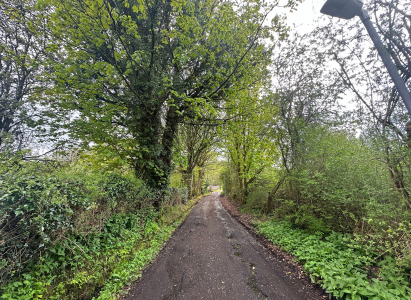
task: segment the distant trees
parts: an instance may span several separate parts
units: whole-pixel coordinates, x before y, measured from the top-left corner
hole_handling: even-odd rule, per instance
[[[227,115],[228,119],[224,125],[218,130],[221,138],[221,146],[227,154],[227,159],[234,170],[235,176],[234,191],[228,191],[234,194],[241,204],[245,204],[251,186],[265,168],[273,166],[278,158],[278,152],[273,138],[270,133],[271,129],[267,124],[272,120],[277,120],[277,112],[274,106],[270,105],[269,96],[264,94],[263,89],[256,89],[248,91],[243,91],[231,99]]]
[[[290,39],[279,45],[273,59],[274,73],[273,91],[276,95],[272,104],[278,107],[277,118],[271,127],[281,155],[281,166],[264,192],[268,196],[268,201],[258,203],[259,207],[306,229],[327,232],[331,230],[366,234],[365,240],[372,240],[376,243],[384,243],[405,257],[408,250],[409,237],[402,230],[402,224],[409,222],[411,169],[410,132],[410,118],[385,68],[359,20],[339,22],[334,19],[328,24],[317,28],[312,34],[305,36],[291,35]],[[406,84],[410,87],[409,71],[410,25],[410,4],[401,2],[369,1],[367,9],[372,12],[372,17],[384,41]],[[339,104],[342,97],[352,100],[354,106],[345,111]],[[390,234],[395,230],[402,231],[402,240]]]
[[[204,166],[215,156],[216,144],[218,140],[216,129],[219,124],[217,122],[203,121],[199,119],[180,125],[175,147],[176,147],[174,163],[176,164],[176,169],[181,173],[184,183],[187,187],[191,196],[200,193],[204,177]],[[198,172],[197,176],[193,173],[196,167],[198,168]]]
[[[278,116],[275,122],[271,126],[281,154],[282,167],[288,172],[296,167],[304,157],[298,154],[299,149],[304,141],[301,136],[304,128],[339,121],[338,101],[343,91],[343,86],[335,71],[331,68],[326,67],[328,58],[323,50],[319,47],[318,42],[309,35],[300,36],[297,32],[287,40],[278,43],[273,59],[273,91],[276,96],[271,98],[273,106],[278,107]]]
[[[276,41],[272,59],[271,69],[272,83],[261,88],[240,94],[232,98],[231,105],[226,114],[231,117],[221,129],[222,139],[222,146],[228,154],[228,160],[236,175],[235,194],[242,204],[246,202],[252,184],[256,182],[262,173],[274,168],[279,171],[276,177],[278,181],[272,185],[269,197],[264,199],[267,211],[271,211],[273,199],[287,177],[299,172],[305,163],[306,157],[304,153],[305,142],[304,133],[311,128],[328,124],[341,126],[341,115],[338,102],[344,88],[342,81],[333,68],[326,68],[328,58],[324,50],[318,47],[318,42],[309,35],[301,36],[294,32],[290,32],[290,37],[281,41]]]
[[[273,80],[271,105],[277,108],[276,118],[267,121],[271,130],[271,135],[277,146],[280,154],[280,170],[277,183],[273,187],[268,196],[266,211],[271,211],[273,200],[281,187],[293,173],[300,171],[307,158],[304,152],[306,141],[304,136],[306,131],[327,124],[336,125],[339,121],[340,116],[338,100],[343,91],[343,86],[335,71],[331,68],[327,68],[328,63],[326,53],[319,47],[318,42],[309,35],[301,35],[292,31],[292,36],[288,39],[277,43],[276,51],[273,57],[272,72]]]

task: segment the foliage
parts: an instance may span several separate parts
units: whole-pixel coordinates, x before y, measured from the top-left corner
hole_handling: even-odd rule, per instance
[[[150,242],[150,244],[147,248],[137,251],[133,260],[127,262],[123,261],[112,273],[106,284],[96,299],[102,300],[107,299],[113,299],[113,294],[118,293],[125,284],[126,286],[140,277],[142,268],[152,261],[155,256],[161,249],[163,244],[170,236],[179,223],[178,222],[170,226],[166,227],[161,230],[157,230],[156,234]]]
[[[178,188],[174,187],[170,189],[170,194],[165,201],[163,205],[164,206],[171,205],[171,206],[184,204],[185,205],[190,198],[189,195],[189,191],[186,187],[182,187]]]
[[[237,178],[235,178],[237,191],[236,195],[240,203],[244,204],[252,183],[256,180],[259,174],[267,167],[273,164],[277,159],[277,149],[268,129],[266,125],[268,119],[275,119],[275,111],[274,107],[270,105],[264,95],[260,98],[258,95],[259,90],[253,90],[251,91],[244,91],[236,95],[230,103],[230,112],[228,115],[230,118],[219,131],[221,138],[221,143],[225,150],[228,159]]]
[[[51,16],[49,26],[55,37],[54,43],[49,45],[50,52],[59,53],[60,60],[55,61],[50,79],[56,83],[56,88],[47,92],[46,101],[55,108],[52,112],[56,118],[66,122],[63,127],[68,128],[72,139],[83,141],[85,148],[91,142],[111,150],[134,167],[136,175],[153,187],[167,187],[171,167],[172,151],[179,124],[186,118],[193,119],[203,111],[215,111],[234,92],[247,87],[257,79],[264,78],[269,60],[269,46],[262,41],[273,36],[272,27],[264,25],[268,13],[276,5],[258,1],[229,2],[201,1],[112,1],[76,0],[54,1],[43,1],[41,5],[50,5]],[[276,17],[275,28],[282,28],[281,20]]]
[[[364,144],[352,135],[344,131],[332,131],[324,126],[299,132],[305,142],[297,146],[299,156],[293,159],[298,163],[296,168],[292,171],[279,191],[274,202],[274,210],[276,214],[294,222],[303,228],[312,228],[312,231],[327,231],[331,229],[344,232],[360,231],[365,232],[373,232],[372,226],[364,223],[370,218],[385,222],[391,226],[395,227],[409,217],[406,209],[407,203],[392,190],[390,178],[383,163],[376,159],[374,149]]]
[[[246,199],[246,203],[241,208],[247,211],[263,211],[268,212],[265,208],[267,204],[267,199],[271,191],[274,187],[278,180],[281,175],[279,171],[276,167],[268,166],[262,171],[253,183],[248,195]]]
[[[207,168],[205,174],[205,181],[210,183],[206,186],[211,185],[215,186],[220,185],[220,186],[224,183],[220,180],[220,176],[224,168],[224,166],[223,162],[220,158],[216,157],[214,157],[212,161],[207,165]]]
[[[222,183],[226,194],[242,203],[249,210],[272,214],[282,221],[261,224],[261,231],[298,257],[308,271],[336,296],[348,299],[409,299],[405,274],[411,267],[411,123],[398,94],[359,20],[337,23],[331,20],[308,35],[300,35],[287,29],[281,16],[275,15],[270,26],[267,19],[278,1],[253,1],[177,0],[173,1],[107,0],[0,0],[0,222],[0,283],[4,299],[109,298],[125,284],[139,276],[139,271],[157,252],[175,227],[173,223],[187,212],[190,196],[204,192],[207,186]],[[410,87],[410,3],[396,1],[371,0],[365,3],[404,81]],[[74,162],[55,154],[37,162],[30,161],[36,152],[48,149],[58,139],[71,146],[81,143],[81,151],[72,151]],[[341,113],[340,98],[352,97],[356,107],[352,113]],[[36,135],[35,141],[46,141],[48,146],[26,149]],[[293,8],[300,0],[289,0],[287,6]],[[226,155],[222,162],[218,150]]]
[[[323,234],[319,232],[311,234],[297,228],[289,222],[272,221],[258,224],[259,231],[271,241],[294,255],[304,265],[304,269],[309,273],[313,282],[318,282],[330,293],[339,299],[359,300],[364,299],[380,300],[385,299],[411,299],[407,276],[405,270],[397,266],[394,259],[388,256],[383,259],[377,257],[378,251],[374,248],[365,249],[349,236],[333,232],[324,238]],[[376,269],[375,273],[371,272]]]
[[[184,182],[190,193],[190,196],[196,196],[197,194],[201,194],[201,186],[203,185],[204,169],[215,155],[215,147],[217,140],[216,127],[220,124],[213,122],[196,120],[195,123],[181,124],[174,153],[174,161],[177,166],[177,170],[181,173]],[[197,181],[194,172],[197,167],[198,175]]]
[[[0,152],[7,142],[16,151],[24,149],[33,142],[34,127],[41,125],[44,120],[39,115],[41,109],[30,101],[43,86],[40,76],[44,68],[43,64],[45,60],[45,47],[49,38],[38,29],[45,28],[46,24],[41,11],[35,9],[36,1],[1,0],[0,5],[0,99]],[[12,137],[11,141],[6,139]]]
[[[353,20],[348,23],[338,24],[332,22],[320,27],[313,33],[322,43],[321,47],[325,50],[327,60],[335,62],[337,66],[336,70],[345,87],[346,93],[350,93],[356,106],[352,117],[362,129],[363,137],[376,145],[381,150],[378,156],[380,160],[385,162],[393,186],[401,196],[410,202],[410,186],[411,178],[409,173],[411,148],[410,139],[411,135],[407,133],[410,117],[386,69],[382,62],[363,25],[359,20]],[[385,1],[373,0],[364,2],[366,9],[370,11],[373,21],[384,41],[387,50],[406,84],[411,87],[410,54],[408,50],[410,46],[409,15],[411,7],[408,3],[397,1],[390,3]]]
[[[187,189],[171,189],[165,199],[164,207],[161,211],[154,211],[152,205],[158,195],[145,187],[141,181],[134,179],[132,175],[120,175],[116,173],[93,173],[80,161],[52,172],[47,166],[41,163],[37,164],[16,160],[17,166],[3,173],[1,189],[1,237],[0,250],[2,254],[1,281],[2,299],[76,299],[80,297],[99,297],[109,300],[125,284],[139,277],[139,272],[155,255],[193,205],[193,201],[187,202]]]
[[[180,172],[176,171],[175,171],[171,173],[170,178],[170,187],[173,188],[180,188],[185,186],[183,179],[183,178]]]
[[[327,63],[327,57],[317,41],[310,35],[301,35],[292,31],[293,37],[278,43],[277,50],[274,54],[273,63],[273,86],[275,95],[269,98],[278,111],[276,120],[268,123],[272,129],[272,135],[275,139],[281,154],[282,169],[287,172],[293,169],[297,163],[293,161],[299,157],[298,146],[303,140],[300,134],[306,127],[330,124],[334,124],[338,119],[338,101],[343,91],[341,81],[333,69],[324,67]]]
[[[15,274],[22,271],[46,253],[57,243],[70,244],[66,237],[71,235],[82,234],[86,235],[95,230],[99,231],[103,230],[103,223],[113,214],[128,210],[130,213],[138,209],[149,206],[153,198],[147,189],[143,187],[142,183],[130,178],[126,178],[112,173],[105,176],[97,175],[85,175],[77,172],[64,174],[64,169],[53,173],[45,163],[33,163],[22,161],[17,159],[12,166],[3,163],[2,168],[0,191],[0,222],[1,240],[0,247],[2,255],[1,279],[2,284]]]
[[[105,225],[105,232],[101,235],[95,235],[87,241],[75,239],[80,248],[74,248],[74,256],[61,245],[57,245],[51,249],[49,254],[41,258],[39,264],[33,267],[30,273],[23,273],[24,281],[18,278],[3,287],[2,299],[61,299],[78,299],[78,297],[95,297],[92,299],[113,299],[115,294],[119,292],[123,286],[128,284],[140,277],[142,268],[148,264],[159,251],[164,243],[170,236],[174,229],[178,227],[179,221],[169,225],[162,226],[146,219],[146,223],[143,227],[140,218],[130,214],[112,215]]]

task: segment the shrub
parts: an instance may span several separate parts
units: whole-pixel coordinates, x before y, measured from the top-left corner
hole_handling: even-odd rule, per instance
[[[258,225],[259,231],[271,241],[297,257],[309,274],[313,282],[318,282],[330,293],[339,299],[356,300],[368,299],[379,300],[411,299],[406,270],[397,266],[395,260],[388,256],[383,259],[378,254],[378,249],[371,247],[365,248],[359,243],[352,239],[350,235],[333,232],[326,237],[320,232],[312,234],[298,228],[290,222],[272,220]]]
[[[66,252],[76,244],[69,241],[80,237],[84,239],[89,235],[87,243],[93,242],[93,234],[110,231],[108,226],[118,226],[110,221],[113,216],[126,212],[136,214],[141,210],[151,206],[154,198],[148,189],[138,180],[113,173],[109,173],[104,176],[79,173],[72,173],[66,168],[53,173],[45,172],[42,164],[22,163],[0,175],[0,284],[4,284],[14,275],[22,272],[34,262],[56,247],[64,247]],[[120,225],[126,227],[137,220],[130,216],[124,219],[127,223]]]

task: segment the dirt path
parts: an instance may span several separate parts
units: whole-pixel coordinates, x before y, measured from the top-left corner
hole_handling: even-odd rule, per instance
[[[219,201],[219,193],[214,193],[200,201],[194,208],[183,224],[175,233],[154,263],[145,270],[141,280],[132,286],[128,295],[123,299],[151,299],[234,299],[238,300],[247,299],[278,299],[285,300],[324,299],[321,292],[297,278],[288,275],[286,268],[251,236],[248,231],[228,214]]]

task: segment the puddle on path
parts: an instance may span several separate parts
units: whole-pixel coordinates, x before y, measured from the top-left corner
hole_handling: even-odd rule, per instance
[[[246,262],[242,259],[241,254],[241,252],[237,250],[239,250],[241,246],[239,244],[235,244],[237,245],[232,246],[235,251],[234,250],[234,255],[240,258],[241,258],[241,262],[245,263],[243,262]]]
[[[234,237],[231,229],[226,219],[222,216],[220,212],[224,211],[224,209],[221,204],[219,200],[216,198],[214,202],[215,212],[217,216],[220,220],[224,226],[226,231],[226,237],[229,239],[233,239]]]

